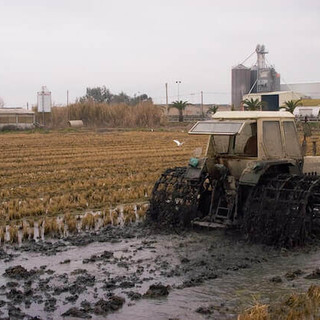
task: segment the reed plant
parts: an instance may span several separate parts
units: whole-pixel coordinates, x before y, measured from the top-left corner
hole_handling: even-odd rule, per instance
[[[151,128],[158,127],[163,120],[163,109],[154,105],[149,101],[143,101],[134,106],[125,104],[118,104],[98,103],[88,99],[87,101],[79,102],[63,107],[52,107],[51,115],[47,120],[47,124],[52,128],[66,128],[69,120],[82,120],[86,127],[101,127],[105,126],[112,127],[123,127],[127,128],[140,127],[147,127]],[[41,119],[41,114],[37,114],[36,117]]]

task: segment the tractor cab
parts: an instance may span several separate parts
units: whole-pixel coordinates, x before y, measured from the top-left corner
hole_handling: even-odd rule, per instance
[[[209,167],[215,164],[222,164],[227,167],[231,175],[239,179],[245,168],[251,163],[259,161],[283,162],[292,161],[301,161],[302,156],[295,124],[294,117],[290,112],[279,112],[257,111],[250,112],[242,111],[240,112],[234,111],[228,112],[218,112],[213,116],[212,120],[206,121],[199,121],[190,129],[189,134],[193,134],[210,135],[206,152],[207,164]]]

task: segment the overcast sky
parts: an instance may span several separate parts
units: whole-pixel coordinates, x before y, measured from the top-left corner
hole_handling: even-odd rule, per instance
[[[0,0],[0,95],[7,105],[23,106],[35,104],[37,91],[44,85],[51,91],[54,104],[66,104],[67,90],[71,102],[84,95],[87,87],[106,86],[113,93],[125,92],[130,95],[145,93],[149,95],[158,103],[165,103],[165,82],[169,85],[169,102],[177,99],[178,89],[177,80],[181,82],[179,89],[180,98],[195,103],[200,101],[200,91],[204,92],[204,103],[231,103],[231,68],[241,62],[254,51],[257,44],[264,44],[269,52],[267,58],[280,74],[283,83],[320,81],[320,0],[270,0],[266,1],[250,0],[47,0]],[[249,67],[255,62],[254,58],[247,62]]]

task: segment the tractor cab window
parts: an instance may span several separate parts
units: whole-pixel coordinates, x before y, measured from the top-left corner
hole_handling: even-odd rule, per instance
[[[244,124],[241,130],[238,134],[232,135],[213,135],[214,150],[219,154],[226,154],[239,156],[252,157],[257,157],[257,122],[249,122]]]
[[[226,135],[213,135],[212,138],[214,145],[214,149],[216,153],[221,154],[227,154],[229,149],[229,141],[232,136]]]
[[[279,121],[263,121],[263,141],[267,155],[268,157],[273,158],[278,158],[283,156],[282,140],[281,137],[280,125]]]
[[[200,121],[198,122],[190,129],[189,134],[199,134],[220,135],[234,135],[241,131],[244,123],[244,121],[224,121],[215,120],[211,121]]]
[[[257,157],[257,150],[258,152],[257,143],[257,124],[258,123],[255,122],[251,123],[246,123],[242,130],[235,138],[235,146],[234,148],[235,154],[239,155],[243,155],[249,157]]]
[[[301,151],[299,143],[299,139],[297,133],[294,122],[292,121],[284,121],[283,124],[284,133],[286,150],[288,155],[291,157],[296,158],[301,158]]]

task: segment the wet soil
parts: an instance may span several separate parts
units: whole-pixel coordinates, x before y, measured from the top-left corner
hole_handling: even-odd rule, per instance
[[[319,264],[320,260],[320,246],[316,243],[306,247],[289,250],[250,244],[238,233],[222,230],[196,230],[163,232],[141,224],[134,224],[129,226],[119,227],[109,227],[93,232],[84,233],[62,239],[30,241],[15,246],[5,245],[0,248],[0,319],[113,319],[216,319],[236,319],[238,313],[251,305],[255,299],[262,303],[269,303],[280,298],[289,293],[305,291],[312,284],[319,284],[320,278]]]

